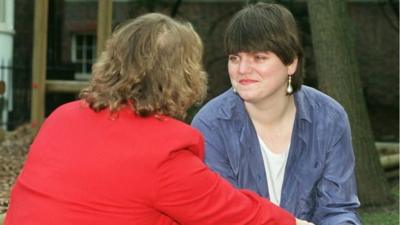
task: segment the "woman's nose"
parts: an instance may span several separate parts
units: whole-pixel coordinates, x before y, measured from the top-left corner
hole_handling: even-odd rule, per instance
[[[246,60],[241,60],[239,64],[239,74],[244,75],[248,74],[248,72],[249,74],[251,70],[251,66],[250,63]]]

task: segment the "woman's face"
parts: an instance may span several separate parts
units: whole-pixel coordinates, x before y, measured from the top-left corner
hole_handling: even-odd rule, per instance
[[[280,95],[285,96],[287,87],[288,75],[292,75],[295,73],[297,65],[297,58],[290,65],[284,65],[278,56],[272,52],[241,52],[229,55],[228,62],[228,71],[232,85],[244,101],[251,103],[255,103],[266,100],[270,97]]]

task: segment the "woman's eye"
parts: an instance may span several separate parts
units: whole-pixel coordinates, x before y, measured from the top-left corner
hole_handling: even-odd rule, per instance
[[[234,62],[239,62],[239,57],[238,56],[230,55],[228,58],[230,62],[236,63]]]
[[[266,60],[268,58],[266,56],[258,55],[255,56],[255,61],[258,62],[262,62]]]

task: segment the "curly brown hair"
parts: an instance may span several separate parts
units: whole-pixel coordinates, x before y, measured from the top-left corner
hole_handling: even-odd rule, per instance
[[[180,22],[160,13],[150,13],[136,18],[121,25],[107,42],[105,50],[94,65],[90,85],[81,91],[80,98],[85,100],[94,111],[98,111],[108,108],[113,113],[125,105],[131,105],[132,109],[140,116],[147,116],[155,114],[161,114],[178,118],[185,118],[188,107],[202,102],[206,95],[207,78],[202,66],[203,45],[199,36],[189,22]]]

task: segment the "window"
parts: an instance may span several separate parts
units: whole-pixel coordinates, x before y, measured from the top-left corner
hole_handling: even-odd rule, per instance
[[[92,65],[95,59],[96,49],[96,39],[94,34],[74,34],[72,41],[72,62],[76,65],[75,70],[75,79],[80,80],[87,80],[90,78],[91,70]]]

